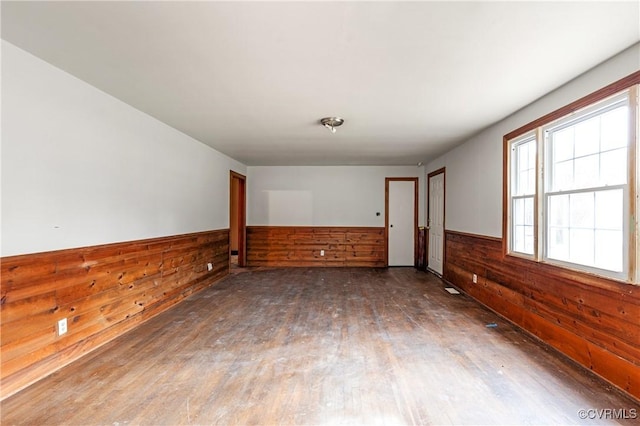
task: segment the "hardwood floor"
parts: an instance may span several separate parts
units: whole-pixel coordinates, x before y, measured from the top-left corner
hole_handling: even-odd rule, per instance
[[[371,269],[299,268],[263,270],[231,275],[213,287],[206,289],[63,369],[2,402],[1,424],[61,425],[124,424],[172,425],[194,424],[633,424],[640,415],[640,404],[545,347],[464,295],[449,295],[438,278],[411,268]],[[580,417],[580,410],[588,410],[586,420]]]

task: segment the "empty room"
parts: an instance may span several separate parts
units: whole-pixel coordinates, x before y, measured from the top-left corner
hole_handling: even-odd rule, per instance
[[[639,424],[640,402],[640,5],[639,1],[416,1],[338,2],[206,1],[1,1],[1,223],[0,422],[4,425],[47,425],[594,424]]]

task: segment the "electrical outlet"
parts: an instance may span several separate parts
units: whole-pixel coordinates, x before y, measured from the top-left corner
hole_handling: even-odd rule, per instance
[[[213,269],[213,264],[211,263],[207,263],[207,269],[208,271],[212,271]]]
[[[67,319],[65,318],[62,319],[57,322],[58,334],[60,336],[65,334],[66,332],[67,334]]]
[[[477,283],[477,275],[475,274],[473,274],[472,281],[473,279],[473,283]]]
[[[320,251],[320,256],[324,256],[325,255],[325,251],[323,250]]]

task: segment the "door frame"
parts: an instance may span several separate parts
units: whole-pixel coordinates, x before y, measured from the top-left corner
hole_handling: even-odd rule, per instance
[[[414,267],[417,261],[418,233],[418,215],[419,177],[385,177],[385,228],[384,232],[385,244],[385,248],[384,259],[386,267],[388,267],[389,237],[389,183],[392,181],[410,181],[414,182],[414,257]]]
[[[238,267],[246,267],[246,176],[230,170],[230,179],[229,184],[230,191],[229,195],[230,199],[229,205],[230,217],[229,222],[230,232],[234,232],[231,228],[232,204],[237,202],[238,245]],[[234,200],[233,189],[233,183],[234,179],[238,181],[238,199]],[[229,264],[231,261],[231,235],[229,238]]]
[[[430,200],[430,180],[437,175],[442,174],[443,180],[443,199],[442,203],[443,223],[443,244],[442,263],[443,271],[442,275],[444,276],[444,274],[446,263],[446,231],[445,233],[446,225],[446,167],[443,167],[428,174],[426,187],[427,193],[427,204],[426,221],[427,225],[426,246],[426,266],[429,271],[435,274],[439,274],[429,267],[429,254],[430,248],[429,244],[430,238],[430,213],[431,209]]]

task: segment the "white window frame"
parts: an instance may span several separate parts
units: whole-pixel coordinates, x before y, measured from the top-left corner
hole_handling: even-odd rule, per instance
[[[537,241],[538,237],[537,226],[537,216],[536,212],[538,187],[537,172],[539,166],[538,155],[539,146],[536,131],[523,134],[509,142],[509,163],[508,208],[509,226],[508,233],[510,253],[525,258],[535,259],[537,251]],[[533,224],[534,242],[533,253],[528,253],[514,250],[515,240],[514,229],[515,225],[514,220],[514,200],[518,199],[532,199],[534,204],[534,213]],[[533,194],[514,195],[513,187],[518,185],[518,180],[513,178],[517,176],[516,170],[518,172],[517,164],[518,158],[513,154],[518,146],[529,143],[533,141],[536,146],[536,159],[534,167],[536,171],[536,182]]]
[[[561,109],[545,116],[505,136],[505,182],[504,248],[504,254],[542,263],[547,263],[564,268],[588,273],[634,284],[640,282],[637,266],[640,262],[640,233],[638,226],[640,187],[640,180],[638,173],[640,162],[636,155],[640,138],[640,121],[638,103],[640,72],[630,75],[625,86],[618,82]],[[628,167],[626,183],[618,185],[601,185],[590,188],[569,189],[560,191],[551,191],[547,181],[551,163],[549,143],[546,137],[548,132],[573,125],[596,115],[603,114],[626,100],[628,105],[629,121],[627,156]],[[594,266],[568,262],[548,257],[549,199],[552,195],[604,191],[621,188],[623,192],[623,263],[621,272],[603,269]],[[513,214],[514,199],[529,198],[529,195],[513,195],[512,185],[516,185],[514,148],[533,139],[536,139],[536,186],[534,198],[534,254],[519,252],[514,250],[514,232],[515,226]]]
[[[629,219],[631,214],[629,200],[629,182],[631,173],[628,164],[627,177],[627,182],[623,184],[588,187],[574,189],[550,190],[552,174],[553,153],[550,147],[549,133],[567,128],[616,108],[621,104],[625,104],[630,107],[630,90],[624,90],[623,92],[595,103],[570,115],[542,127],[542,133],[544,137],[543,148],[544,162],[544,183],[541,193],[542,226],[538,233],[542,248],[542,261],[569,268],[583,270],[587,272],[618,279],[627,280],[629,273]],[[622,189],[623,193],[623,244],[622,271],[619,272],[600,268],[594,266],[575,263],[549,257],[549,249],[548,245],[549,237],[549,215],[547,214],[549,206],[549,198],[555,195],[567,194],[567,195],[602,191]],[[634,143],[630,131],[628,135],[629,140],[627,146],[627,160],[629,156],[629,146]],[[628,121],[632,122],[631,116]]]

